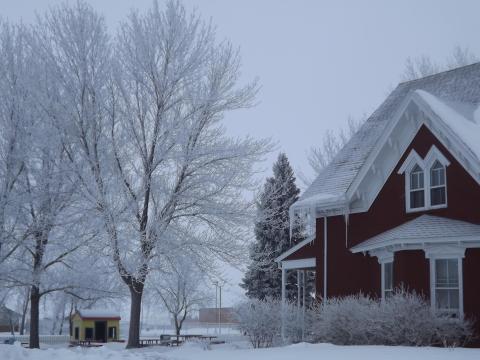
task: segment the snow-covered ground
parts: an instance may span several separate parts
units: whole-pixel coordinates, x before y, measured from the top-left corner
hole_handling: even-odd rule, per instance
[[[143,349],[127,350],[120,344],[109,344],[105,347],[88,349],[84,348],[52,348],[44,350],[33,350],[25,349],[15,345],[0,345],[1,360],[51,360],[55,359],[70,360],[171,360],[241,360],[245,359],[254,360],[286,360],[290,359],[315,360],[321,359],[330,360],[363,359],[373,360],[378,359],[398,360],[402,359],[415,360],[443,360],[476,359],[480,358],[480,349],[462,349],[398,347],[374,346],[336,346],[328,344],[308,344],[304,343],[282,347],[266,349],[252,349],[246,348],[244,343],[209,346],[197,343],[189,343],[179,348],[153,347]]]

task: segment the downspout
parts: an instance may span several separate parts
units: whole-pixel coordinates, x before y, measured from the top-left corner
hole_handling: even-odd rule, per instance
[[[324,216],[324,259],[323,263],[324,267],[323,276],[323,297],[325,301],[327,298],[327,241],[328,237],[327,224],[327,216]]]

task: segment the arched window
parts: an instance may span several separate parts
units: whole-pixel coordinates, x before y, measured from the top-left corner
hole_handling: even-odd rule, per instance
[[[421,208],[425,207],[424,173],[421,167],[417,163],[414,167],[410,173],[410,208],[412,209]]]
[[[433,165],[430,170],[430,190],[431,206],[437,206],[446,204],[446,188],[445,167],[437,160]]]

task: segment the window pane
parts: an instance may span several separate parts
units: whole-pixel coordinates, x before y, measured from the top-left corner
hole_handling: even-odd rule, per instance
[[[438,309],[451,310],[459,310],[459,289],[438,289],[436,292],[436,306]]]
[[[389,262],[391,263],[385,263],[384,266],[384,289],[387,290],[392,290],[393,288],[393,263]]]
[[[458,287],[459,282],[458,279],[458,259],[442,259],[440,260],[436,260],[436,287]]]
[[[431,171],[431,186],[435,186],[444,185],[445,183],[445,173],[444,168],[440,169],[436,169]]]
[[[448,269],[448,283],[449,287],[458,287],[459,283],[458,278],[458,260],[456,259],[449,259],[448,261],[447,259]]]
[[[458,259],[437,259],[435,267],[436,269],[436,287],[458,287],[459,282],[458,279]]]
[[[411,191],[410,194],[410,207],[413,208],[419,208],[424,207],[425,202],[424,199],[424,191],[422,190],[418,190],[416,191]]]
[[[412,171],[410,175],[410,188],[413,190],[418,189],[422,189],[424,186],[424,174],[420,167],[417,164],[414,169]]]
[[[418,178],[417,174],[412,173],[411,175],[410,182],[411,189],[418,189],[419,187]]]
[[[431,189],[431,204],[432,206],[445,204],[446,202],[446,194],[445,196],[446,191],[445,187],[438,187],[440,188],[435,188]]]
[[[436,287],[446,287],[448,284],[448,269],[447,260],[443,259],[439,260],[436,260],[435,268],[436,272]]]

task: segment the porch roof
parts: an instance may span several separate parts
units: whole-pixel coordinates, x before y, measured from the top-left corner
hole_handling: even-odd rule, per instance
[[[415,219],[375,236],[351,248],[352,253],[372,251],[381,249],[394,250],[398,250],[412,248],[421,248],[432,245],[449,244],[459,244],[468,247],[480,247],[480,225],[458,220],[429,215],[421,215]]]
[[[302,248],[306,245],[311,243],[311,242],[315,240],[315,236],[311,236],[298,243],[294,246],[278,256],[274,261],[278,263],[284,260],[289,256],[293,254]]]

